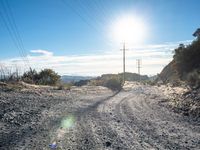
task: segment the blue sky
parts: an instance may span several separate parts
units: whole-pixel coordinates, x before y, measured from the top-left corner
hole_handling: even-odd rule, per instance
[[[11,66],[14,64],[25,70],[23,62],[24,58],[21,58],[20,51],[15,45],[6,27],[5,20],[7,20],[8,27],[12,31],[12,26],[9,26],[9,20],[5,13],[11,11],[23,43],[24,47],[24,57],[30,61],[31,65],[37,69],[40,69],[48,67],[54,69],[61,74],[92,75],[99,75],[103,73],[116,73],[121,71],[121,54],[119,50],[121,47],[120,43],[113,42],[109,35],[111,24],[118,18],[123,15],[133,15],[143,19],[145,24],[148,28],[148,35],[144,42],[140,47],[136,47],[129,45],[130,50],[127,54],[127,71],[136,72],[135,59],[139,58],[143,59],[143,74],[155,74],[160,72],[163,67],[171,60],[173,48],[177,46],[180,41],[187,44],[193,39],[192,34],[200,25],[200,1],[198,0],[27,0],[1,0],[0,7],[0,49],[1,53],[0,58],[0,64]],[[104,63],[110,64],[106,69]],[[16,35],[13,30],[14,37]],[[106,63],[104,58],[107,58]]]

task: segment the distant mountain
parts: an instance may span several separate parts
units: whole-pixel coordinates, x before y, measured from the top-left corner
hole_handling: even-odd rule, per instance
[[[96,77],[86,76],[74,76],[65,75],[61,76],[61,81],[65,83],[76,82],[80,81],[81,80],[89,80],[94,78]]]

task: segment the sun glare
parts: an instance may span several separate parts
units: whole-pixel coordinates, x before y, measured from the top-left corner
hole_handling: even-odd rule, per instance
[[[112,38],[117,42],[124,42],[136,44],[140,44],[140,43],[144,42],[145,39],[147,34],[147,30],[145,24],[143,20],[137,17],[133,16],[124,16],[122,17],[121,17],[112,24]]]

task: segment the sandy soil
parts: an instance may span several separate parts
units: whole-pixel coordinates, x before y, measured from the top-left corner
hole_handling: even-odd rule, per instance
[[[0,149],[5,150],[9,149],[44,150],[48,150],[56,144],[56,149],[69,150],[118,150],[140,150],[175,149],[186,150],[192,149],[196,150],[200,149],[200,126],[190,121],[185,117],[172,111],[163,105],[168,99],[159,88],[146,85],[141,85],[137,83],[127,83],[121,92],[115,93],[103,87],[84,87],[78,88],[74,87],[71,91],[57,90],[45,88],[43,89],[29,89],[18,92],[14,91],[6,92],[0,91],[1,110],[0,114],[1,119],[0,126]]]

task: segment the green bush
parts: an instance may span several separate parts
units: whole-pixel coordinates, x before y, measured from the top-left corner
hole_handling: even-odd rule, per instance
[[[34,84],[49,85],[55,85],[60,81],[60,77],[56,72],[51,69],[45,69],[40,71],[39,73],[35,70],[30,69],[30,70],[24,73],[22,77],[22,80],[27,83]]]
[[[99,86],[103,86],[108,88],[114,91],[118,91],[122,89],[122,80],[121,76],[112,74],[107,74],[109,75],[102,75],[101,77],[97,77],[96,79],[89,80],[91,81],[87,83],[90,85]]]
[[[200,67],[200,39],[196,40],[194,40],[191,44],[185,47],[180,47],[176,49],[175,50],[174,61],[175,59],[176,65],[176,66],[179,76],[182,78],[184,74],[186,74],[194,70],[195,69]]]
[[[83,86],[88,84],[89,82],[89,80],[81,80],[76,82],[75,81],[74,86]]]
[[[27,83],[34,84],[36,84],[38,82],[39,78],[39,76],[36,70],[35,69],[31,69],[30,67],[30,70],[24,73],[22,77],[22,80]]]
[[[55,85],[60,81],[60,77],[56,72],[51,69],[45,69],[43,70],[39,73],[39,77],[38,84],[47,85]]]
[[[200,85],[200,71],[196,70],[193,71],[188,74],[188,81],[191,86],[199,87]]]
[[[57,90],[70,90],[73,85],[72,83],[61,83],[57,86]]]
[[[112,78],[110,79],[109,79],[106,81],[104,86],[109,88],[114,91],[118,91],[122,89],[122,83],[120,79]]]
[[[88,82],[88,85],[99,86],[104,86],[104,83],[105,81],[99,78],[95,79],[90,80],[89,84]]]

